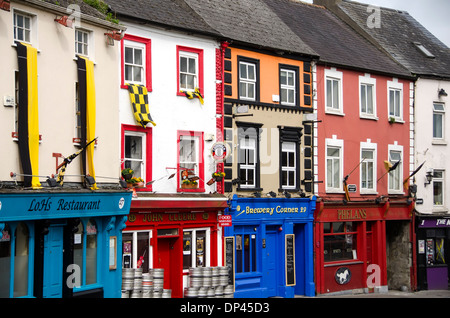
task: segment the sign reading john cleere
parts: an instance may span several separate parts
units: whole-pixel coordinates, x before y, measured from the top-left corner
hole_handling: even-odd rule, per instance
[[[28,219],[53,218],[86,216],[128,214],[131,202],[131,194],[127,192],[104,192],[100,193],[85,193],[45,194],[43,193],[19,195],[15,194],[11,195],[0,196],[0,221]]]

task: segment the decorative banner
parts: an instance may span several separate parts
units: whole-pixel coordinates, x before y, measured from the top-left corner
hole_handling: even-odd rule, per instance
[[[146,87],[141,85],[131,84],[127,84],[132,105],[132,107],[135,119],[144,129],[149,122],[155,126],[157,124],[152,120],[149,109],[148,96],[148,92]]]
[[[94,69],[93,62],[83,57],[78,56],[77,63],[78,67],[79,95],[81,118],[81,136],[80,144],[82,148],[86,146],[87,140],[93,140],[95,136],[96,108],[95,83],[94,76]],[[82,153],[82,174],[87,176],[86,165],[86,153],[89,169],[89,175],[95,179],[95,172],[93,159],[94,151],[94,143],[88,145],[86,149],[87,151]],[[91,188],[93,190],[99,189],[95,183]]]
[[[17,47],[19,74],[19,100],[18,137],[19,151],[22,168],[24,176],[24,187],[41,188],[41,185],[38,179],[39,157],[39,129],[38,106],[37,68],[37,49],[27,44],[17,42]]]

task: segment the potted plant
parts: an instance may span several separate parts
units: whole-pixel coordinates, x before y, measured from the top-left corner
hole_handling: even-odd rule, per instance
[[[213,173],[212,176],[216,182],[220,182],[222,181],[224,176],[226,175],[224,174],[226,173],[217,171]]]
[[[132,178],[134,170],[133,172],[133,170],[129,168],[126,168],[121,171],[121,174],[124,179],[124,180],[128,182]]]
[[[186,179],[182,181],[181,188],[184,189],[196,189],[198,186],[198,182],[196,180],[192,180]]]
[[[127,180],[127,184],[129,188],[134,187],[144,187],[144,180],[142,178],[138,177],[132,177],[131,179]]]

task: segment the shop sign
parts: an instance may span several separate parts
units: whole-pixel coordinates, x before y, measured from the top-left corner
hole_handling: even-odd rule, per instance
[[[147,213],[133,213],[129,214],[128,219],[129,222],[137,224],[150,223],[166,223],[193,222],[206,221],[210,220],[210,216],[208,212],[182,212],[168,213],[152,212]]]
[[[337,219],[340,220],[362,219],[366,219],[367,213],[365,209],[340,209],[342,210],[337,210]]]
[[[450,227],[450,218],[433,218],[429,219],[422,219],[419,225],[419,227]]]
[[[227,227],[232,225],[232,219],[231,215],[219,215],[218,217],[219,225],[223,227]]]
[[[341,267],[336,270],[335,277],[336,282],[341,285],[344,285],[350,282],[351,278],[351,272],[349,268],[345,267]]]
[[[128,214],[131,202],[131,192],[109,193],[74,193],[67,194],[51,193],[19,194],[4,195],[0,197],[0,221],[17,220],[26,220],[50,218],[82,217],[106,215],[123,215]]]

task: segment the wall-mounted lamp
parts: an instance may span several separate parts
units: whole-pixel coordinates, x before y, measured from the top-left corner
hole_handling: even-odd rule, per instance
[[[277,197],[276,196],[276,193],[272,191],[271,191],[266,195],[269,196],[273,198]]]
[[[253,193],[254,197],[259,198],[261,197],[261,193],[259,192],[255,192]]]
[[[426,175],[426,181],[428,182],[424,183],[425,188],[426,186],[426,185],[430,184],[433,178],[433,169],[429,169],[431,170],[427,170]]]
[[[442,89],[438,90],[438,97],[445,96],[447,96],[448,95],[445,90],[441,88]]]
[[[291,198],[291,194],[285,190],[284,193],[283,193],[286,198]]]

